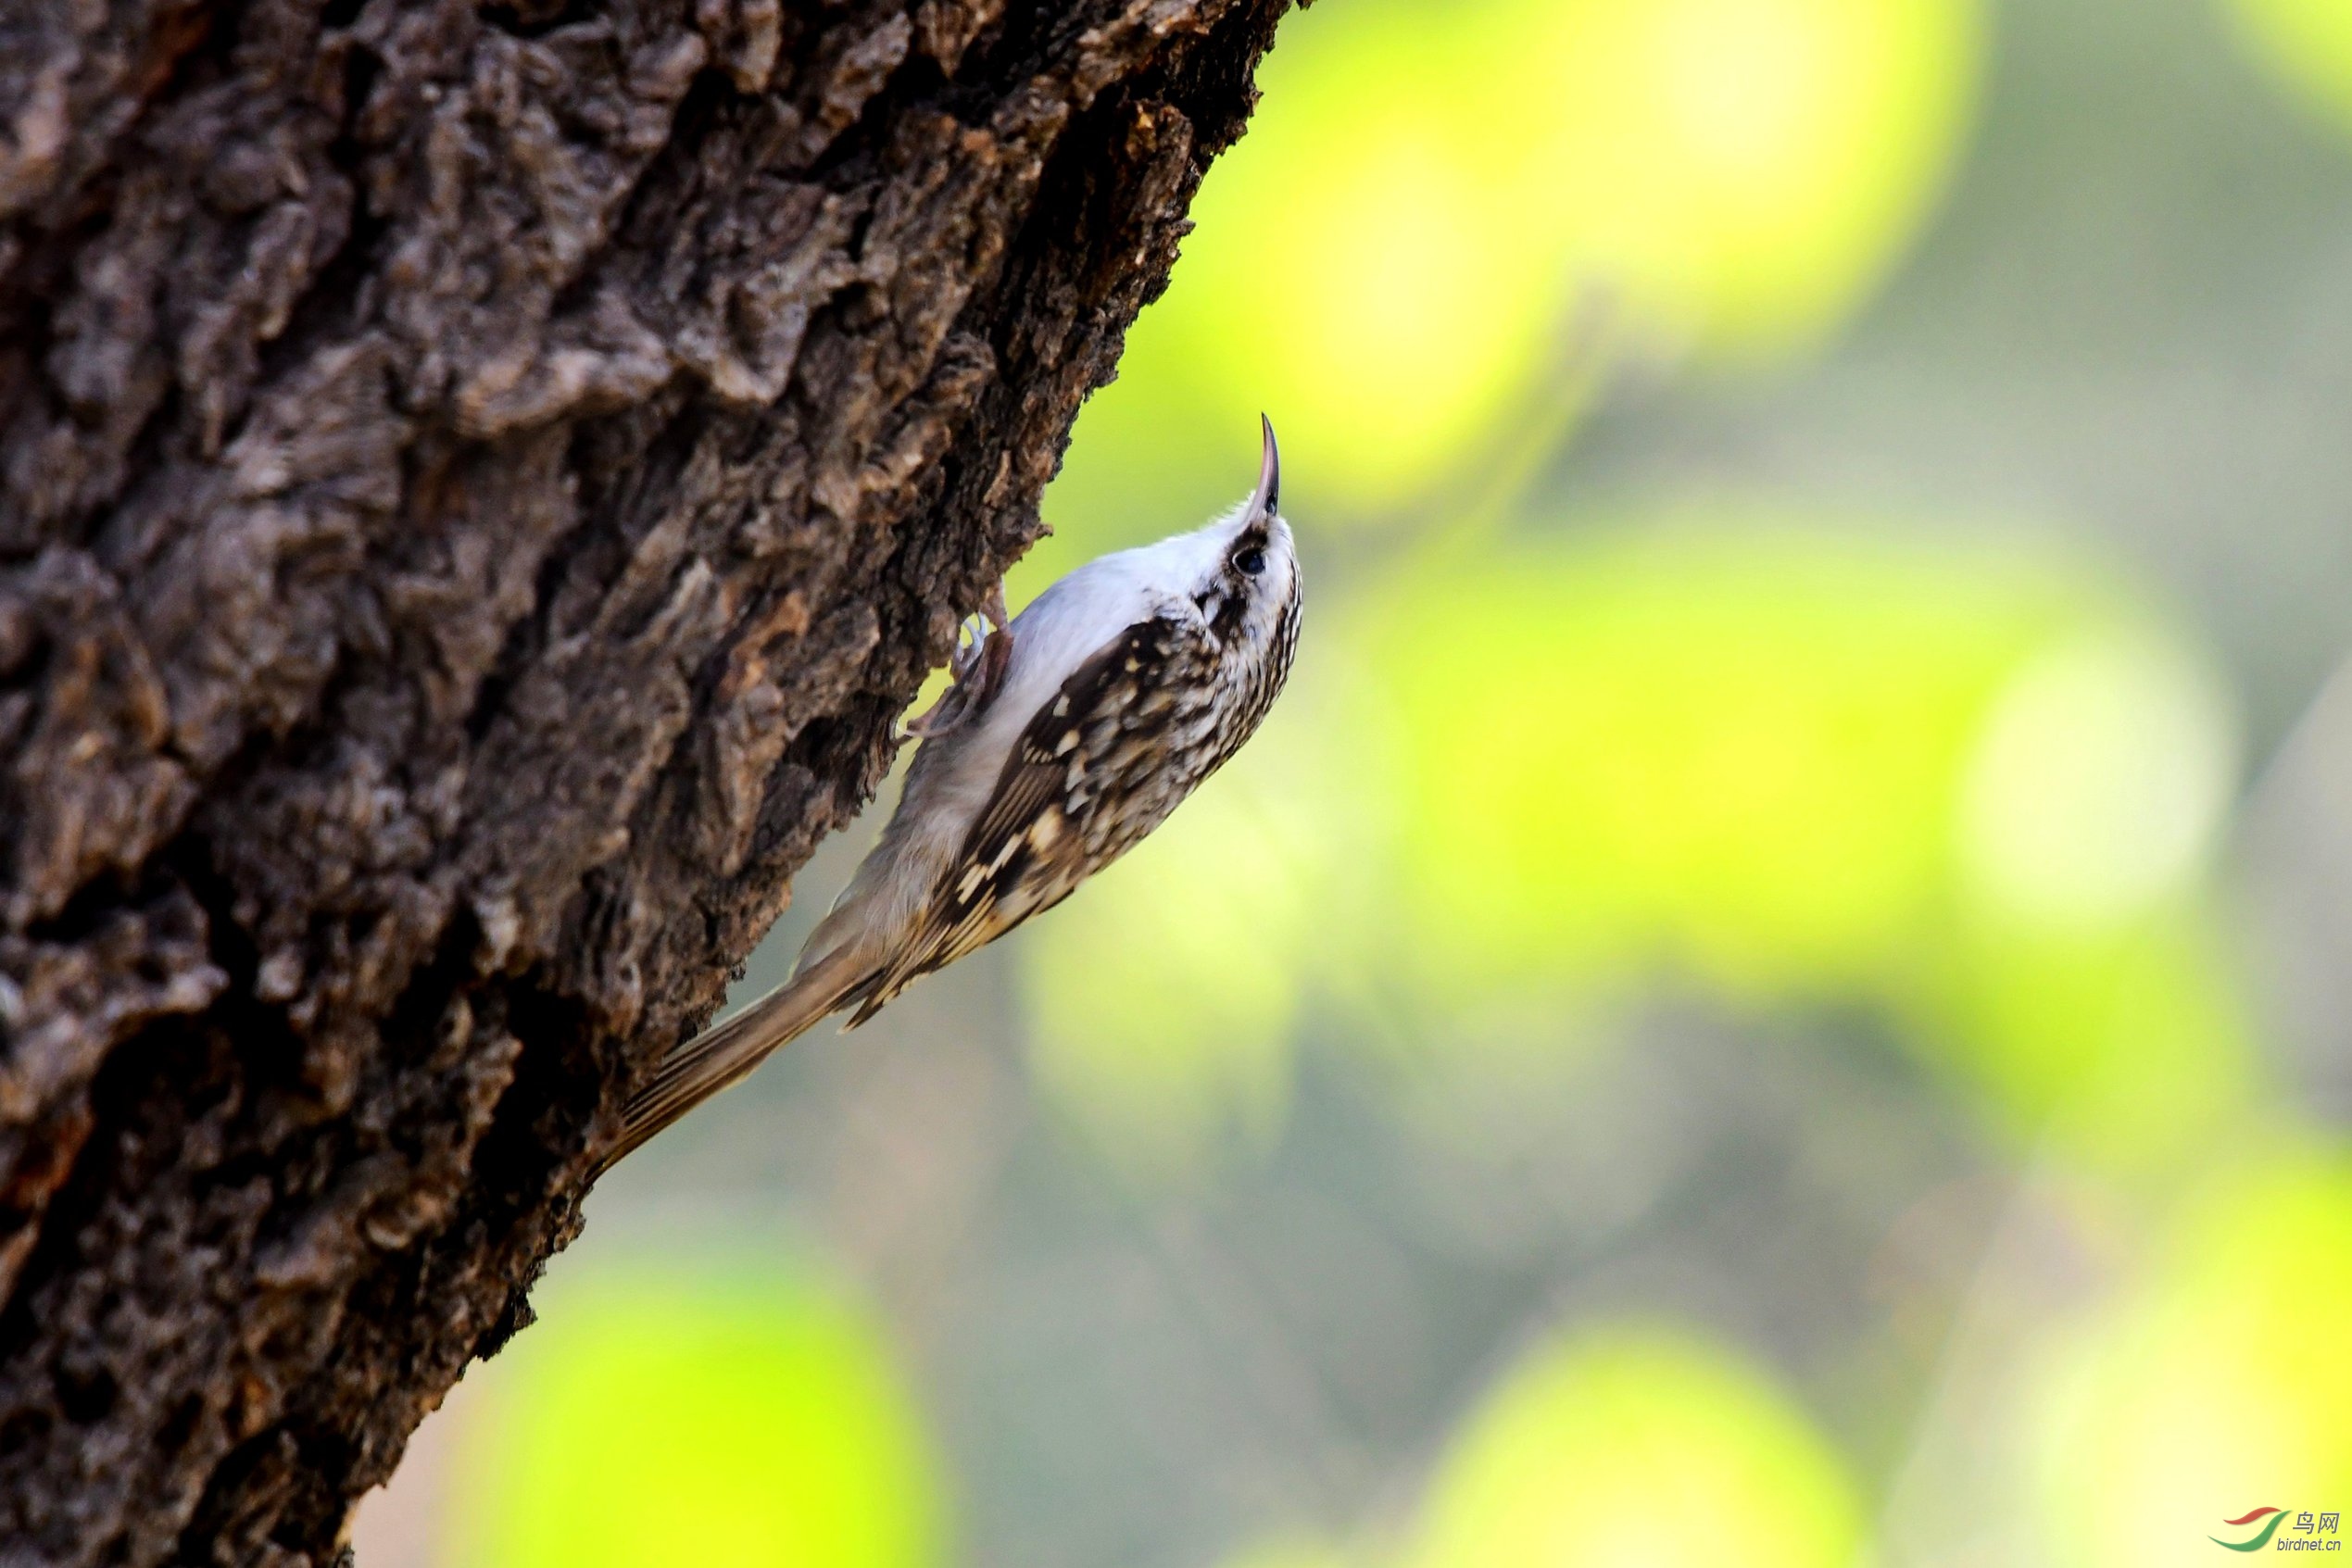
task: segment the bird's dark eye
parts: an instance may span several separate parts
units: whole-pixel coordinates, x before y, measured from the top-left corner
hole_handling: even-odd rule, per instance
[[[1235,569],[1245,575],[1254,577],[1262,573],[1266,566],[1265,552],[1261,548],[1253,546],[1238,552],[1233,558],[1232,563]]]

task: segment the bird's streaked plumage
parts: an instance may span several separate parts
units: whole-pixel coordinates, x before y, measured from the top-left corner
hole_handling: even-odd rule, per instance
[[[674,1048],[631,1102],[608,1167],[829,1013],[850,1008],[849,1026],[864,1022],[914,979],[952,962],[1054,904],[1149,833],[1256,731],[1286,681],[1300,626],[1300,577],[1290,533],[1278,509],[1278,458],[1268,423],[1259,488],[1236,510],[1199,530],[1096,559],[1053,583],[1008,625],[982,636],[956,663],[957,687],[914,727],[923,737],[891,820],[838,901],[808,938],[791,980],[736,1016]]]

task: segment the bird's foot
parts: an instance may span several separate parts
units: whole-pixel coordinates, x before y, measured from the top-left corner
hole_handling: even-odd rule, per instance
[[[948,732],[985,707],[1002,684],[1011,659],[1012,634],[1000,580],[990,591],[977,613],[964,620],[957,646],[950,659],[950,685],[929,709],[903,726],[905,734],[926,739]]]
[[[975,711],[985,705],[1003,684],[1013,648],[1013,637],[1004,598],[1002,581],[997,581],[980,608],[987,627],[975,646],[978,663],[976,687],[969,705]]]

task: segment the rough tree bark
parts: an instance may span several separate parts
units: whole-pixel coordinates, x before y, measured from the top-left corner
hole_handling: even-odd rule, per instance
[[[0,0],[0,1563],[326,1563],[350,1509],[464,1366],[527,1322],[526,1287],[575,1229],[589,1155],[653,1050],[708,1014],[814,844],[868,797],[890,760],[889,724],[987,584],[1038,531],[1035,506],[1083,394],[1110,376],[1126,325],[1163,282],[1204,162],[1239,132],[1282,0]]]

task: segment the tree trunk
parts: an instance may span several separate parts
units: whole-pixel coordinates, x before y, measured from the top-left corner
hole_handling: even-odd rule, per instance
[[[1201,167],[1239,132],[1282,0],[0,0],[0,1563],[327,1563],[351,1508],[461,1370],[527,1322],[526,1287],[573,1233],[592,1154],[650,1057],[710,1013],[814,844],[867,799],[891,759],[890,723],[987,586],[1039,531],[1036,505],[1083,395],[1110,377],[1126,323],[1164,280]]]

